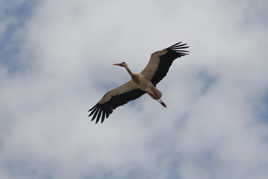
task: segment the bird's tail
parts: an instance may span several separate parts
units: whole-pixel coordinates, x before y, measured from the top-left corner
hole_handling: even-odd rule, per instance
[[[166,104],[160,99],[158,101],[163,107],[167,108]]]

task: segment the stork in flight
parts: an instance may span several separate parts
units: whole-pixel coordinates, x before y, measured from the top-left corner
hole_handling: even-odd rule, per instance
[[[154,52],[151,56],[149,62],[142,72],[138,73],[133,73],[129,68],[126,62],[118,63],[113,65],[124,67],[128,73],[131,77],[131,80],[120,86],[109,91],[102,97],[100,101],[89,110],[89,117],[93,115],[91,121],[95,121],[95,123],[104,122],[105,118],[108,118],[111,113],[118,107],[125,104],[130,101],[138,98],[146,93],[150,95],[153,99],[158,101],[164,108],[166,105],[161,99],[162,94],[156,87],[157,83],[159,83],[166,75],[171,65],[176,58],[188,55],[189,51],[186,50],[188,47],[186,43],[179,42],[171,46],[162,50]]]

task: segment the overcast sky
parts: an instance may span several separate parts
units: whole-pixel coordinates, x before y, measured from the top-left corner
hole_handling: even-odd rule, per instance
[[[168,179],[268,179],[268,56],[267,52],[268,40],[268,2],[264,0],[207,0],[199,1],[165,0],[131,1],[119,0],[115,1],[79,0],[45,0],[41,1],[25,0],[0,0],[0,179],[92,179],[126,179],[147,178]],[[171,68],[167,77],[158,86],[168,107],[165,109],[146,95],[135,101],[117,109],[104,124],[96,125],[87,120],[87,111],[89,107],[95,105],[105,92],[127,81],[130,76],[122,69],[111,66],[114,63],[126,61],[132,70],[138,72],[146,65],[152,52],[168,47],[180,40],[190,44],[191,55],[178,59]]]

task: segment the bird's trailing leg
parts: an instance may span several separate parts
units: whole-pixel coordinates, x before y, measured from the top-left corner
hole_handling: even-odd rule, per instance
[[[153,99],[158,100],[161,98],[162,94],[157,88],[153,87],[151,89],[150,87],[149,93],[150,95]]]
[[[159,102],[162,106],[166,108],[167,106],[166,105],[161,99],[162,94],[157,88],[153,87],[149,92],[148,90],[148,93],[151,97]]]
[[[158,101],[162,106],[166,108],[167,107],[165,103],[160,99]]]

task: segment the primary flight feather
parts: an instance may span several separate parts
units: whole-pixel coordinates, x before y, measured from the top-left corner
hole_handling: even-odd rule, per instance
[[[114,109],[129,102],[129,101],[134,100],[146,93],[150,95],[153,99],[158,101],[164,108],[166,105],[161,99],[162,94],[156,87],[157,83],[159,83],[166,75],[170,67],[175,59],[189,54],[189,51],[185,49],[189,48],[186,43],[179,42],[171,46],[162,50],[154,52],[151,56],[149,62],[141,73],[133,73],[129,68],[126,62],[118,63],[113,65],[124,67],[131,77],[131,80],[124,84],[107,92],[100,100],[96,105],[89,109],[89,115],[87,116],[92,116],[91,122],[95,120],[95,123],[102,122],[112,113]]]

